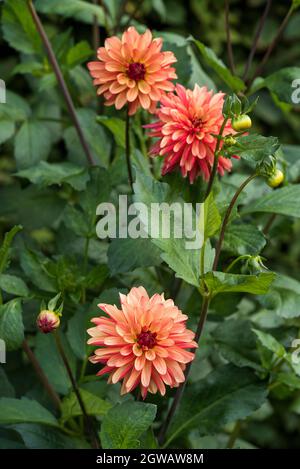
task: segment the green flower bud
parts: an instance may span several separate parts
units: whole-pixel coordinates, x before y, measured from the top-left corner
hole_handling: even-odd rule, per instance
[[[282,171],[278,169],[276,169],[273,175],[272,175],[267,179],[267,183],[270,187],[275,188],[279,186],[283,181],[284,179],[284,175]]]
[[[247,130],[247,129],[251,128],[252,124],[251,118],[247,115],[245,114],[243,114],[233,119],[231,124],[233,129],[238,132]]]

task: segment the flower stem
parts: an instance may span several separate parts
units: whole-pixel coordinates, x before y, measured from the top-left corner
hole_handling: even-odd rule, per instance
[[[31,349],[26,339],[25,338],[22,344],[22,347],[33,367],[41,382],[55,406],[59,411],[61,408],[61,401],[58,394],[56,392],[50,383],[48,379],[40,365],[35,355]]]
[[[180,402],[191,368],[193,362],[190,362],[187,366],[185,372],[185,381],[178,387],[173,401],[158,437],[159,444],[164,446],[163,448],[167,447],[171,439],[164,443],[166,435],[173,417]],[[236,191],[225,214],[222,226],[219,240],[217,246],[212,270],[216,270],[224,238],[226,228],[233,208],[237,199],[242,191],[247,185],[251,181],[258,175],[255,173],[248,177]],[[207,293],[203,295],[203,301],[197,329],[194,340],[198,343],[202,335],[208,312],[209,306],[211,299],[211,294]]]
[[[218,166],[218,162],[220,154],[219,153],[222,138],[219,138],[217,142],[216,148],[214,154],[214,161],[213,166],[210,177],[205,195],[203,203],[205,201],[209,195],[212,189],[217,170]],[[222,137],[228,119],[227,116],[224,120],[220,129],[219,137]]]
[[[228,440],[227,447],[227,449],[233,449],[237,438],[238,438],[239,435],[241,430],[241,422],[239,419],[235,424],[234,428]]]
[[[81,144],[89,164],[93,165],[94,164],[92,155],[89,147],[78,119],[74,105],[69,91],[66,84],[62,73],[54,52],[50,42],[39,17],[37,13],[33,4],[32,0],[28,0],[28,6],[37,30],[40,36],[47,53],[49,61],[51,64],[58,83],[63,95],[71,118],[78,135]]]
[[[216,270],[217,268],[218,263],[224,239],[226,228],[231,214],[235,204],[239,196],[243,190],[257,175],[255,172],[254,174],[248,177],[241,185],[237,190],[232,199],[226,211],[221,228],[221,230],[218,242],[216,248],[214,261],[213,266],[213,270]]]
[[[282,22],[278,29],[278,30],[274,38],[268,48],[262,60],[256,69],[252,78],[251,79],[249,85],[248,83],[248,87],[249,89],[251,85],[257,76],[259,76],[262,72],[270,56],[277,44],[290,18],[290,17],[294,10],[294,8],[293,4],[292,4]]]
[[[125,137],[125,144],[126,160],[128,172],[128,177],[129,183],[132,191],[133,193],[133,181],[131,165],[130,156],[130,118],[129,113],[127,108],[126,117]]]
[[[235,75],[235,68],[233,52],[232,45],[230,29],[229,16],[230,11],[229,6],[229,0],[225,0],[225,25],[227,41],[227,52],[229,63],[230,69],[233,75],[234,73]]]
[[[267,0],[265,9],[263,14],[260,19],[255,35],[253,42],[247,62],[245,68],[243,76],[244,81],[246,79],[252,64],[257,48],[259,40],[267,18],[272,4],[272,0]]]
[[[78,387],[70,366],[60,339],[58,331],[55,331],[54,334],[57,347],[58,350],[62,359],[70,380],[75,394],[82,412],[86,426],[88,432],[90,436],[92,447],[99,450],[100,446],[98,436],[91,421],[91,420],[86,411],[85,405],[83,401]]]
[[[179,386],[177,390],[173,401],[166,418],[161,428],[158,438],[159,444],[162,445],[164,444],[166,434],[169,428],[171,422],[178,406],[181,400],[182,395],[188,378],[190,373],[192,362],[189,362],[185,370],[185,381]],[[194,340],[198,343],[201,337],[206,319],[208,311],[210,300],[210,296],[204,296],[198,325]],[[163,448],[167,446],[168,442],[163,446]]]
[[[232,261],[229,265],[224,271],[226,273],[228,273],[236,264],[242,260],[250,258],[252,256],[246,255],[242,255]]]

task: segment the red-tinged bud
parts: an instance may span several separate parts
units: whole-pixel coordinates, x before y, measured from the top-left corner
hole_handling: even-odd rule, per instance
[[[58,315],[54,311],[44,310],[39,313],[39,314],[37,318],[37,326],[40,330],[42,332],[46,334],[52,332],[59,327],[60,323],[60,319]]]

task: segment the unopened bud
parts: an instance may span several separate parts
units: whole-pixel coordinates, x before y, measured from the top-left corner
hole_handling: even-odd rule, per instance
[[[224,145],[230,147],[230,146],[234,146],[237,142],[235,138],[231,136],[226,136],[228,137],[225,137],[223,141],[224,141]]]
[[[252,124],[251,118],[247,115],[245,114],[243,114],[233,119],[231,124],[233,129],[238,132],[240,131],[244,131],[250,128],[251,128]]]
[[[50,333],[52,332],[59,327],[60,323],[60,320],[59,315],[52,311],[46,310],[42,310],[39,314],[37,318],[37,326],[40,330],[41,332],[46,333]]]
[[[272,175],[267,179],[267,183],[270,187],[275,188],[279,186],[283,181],[284,179],[284,175],[282,171],[278,169],[276,169],[273,175]]]

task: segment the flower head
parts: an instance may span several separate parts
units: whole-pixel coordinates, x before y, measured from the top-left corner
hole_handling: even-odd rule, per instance
[[[171,299],[165,300],[164,295],[155,294],[150,299],[144,287],[132,288],[128,295],[120,294],[121,308],[106,304],[98,304],[100,308],[108,314],[109,318],[101,316],[91,320],[97,326],[88,330],[90,337],[88,344],[102,347],[95,350],[95,354],[89,359],[93,363],[100,363],[106,365],[96,374],[101,375],[109,373],[109,383],[116,383],[123,379],[121,393],[125,394],[140,386],[142,397],[146,398],[147,392],[165,394],[165,385],[176,387],[185,380],[184,371],[186,364],[193,360],[195,354],[185,349],[196,348],[197,344],[193,341],[194,333],[186,328],[185,324],[187,317],[176,307]]]
[[[161,98],[161,106],[157,113],[159,120],[152,124],[144,126],[151,129],[150,136],[159,138],[150,151],[153,156],[160,155],[164,156],[163,175],[179,167],[184,178],[189,175],[190,182],[192,182],[201,174],[206,181],[209,177],[214,160],[214,153],[218,139],[214,136],[219,134],[224,118],[222,113],[224,94],[220,92],[215,94],[204,87],[195,86],[193,90],[185,89],[182,85],[176,84],[176,93],[169,93]],[[220,156],[217,170],[222,175],[233,167],[230,159]],[[223,136],[235,133],[229,120],[223,132]]]
[[[40,331],[44,333],[48,333],[52,332],[57,328],[59,327],[60,323],[60,319],[58,314],[52,311],[48,310],[42,310],[39,314],[37,318],[37,326],[40,330]]]
[[[173,90],[174,86],[169,80],[177,78],[175,71],[170,65],[176,62],[176,58],[172,52],[162,52],[162,38],[152,39],[152,33],[148,30],[140,35],[133,26],[123,33],[121,40],[116,35],[105,40],[105,47],[100,47],[97,54],[99,61],[87,63],[91,75],[94,79],[94,85],[99,86],[97,93],[104,96],[106,106],[115,105],[116,109],[121,109],[127,102],[129,106],[129,114],[133,115],[140,106],[153,113],[157,104],[164,92]]]

